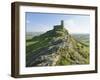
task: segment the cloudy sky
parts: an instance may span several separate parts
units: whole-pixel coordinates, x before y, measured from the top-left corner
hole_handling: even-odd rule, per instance
[[[90,23],[90,16],[88,15],[83,15],[69,14],[56,14],[42,13],[36,13],[26,12],[25,18],[26,30],[28,32],[45,32],[54,28],[52,27],[55,25],[59,25],[62,19],[63,21],[64,19],[64,27],[71,33],[89,33]]]

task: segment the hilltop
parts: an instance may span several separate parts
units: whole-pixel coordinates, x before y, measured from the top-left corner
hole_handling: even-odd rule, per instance
[[[89,46],[86,45],[77,40],[72,36],[69,34],[68,30],[64,28],[64,23],[62,20],[60,25],[55,25],[53,29],[46,32],[38,36],[33,37],[32,39],[26,41],[26,43],[31,43],[31,45],[27,45],[26,48],[26,65],[27,67],[38,66],[52,66],[63,65],[67,65],[84,64],[89,64]]]

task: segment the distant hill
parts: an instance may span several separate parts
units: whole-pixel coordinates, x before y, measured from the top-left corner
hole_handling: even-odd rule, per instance
[[[90,40],[89,42],[90,35],[88,34],[71,34],[73,38],[80,42],[84,43],[85,45],[89,46]]]
[[[64,24],[62,20],[60,25],[55,25],[53,30],[47,31],[47,32],[42,34],[38,36],[35,36],[31,39],[26,40],[26,67],[39,66],[47,66],[68,65],[85,64],[89,64],[89,46],[76,39],[70,34],[69,34],[68,30],[65,29],[63,24]]]

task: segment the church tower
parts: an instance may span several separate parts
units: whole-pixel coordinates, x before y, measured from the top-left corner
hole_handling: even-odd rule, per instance
[[[65,21],[61,20],[61,24],[60,25],[56,25],[54,26],[54,30],[60,30],[64,28],[64,22]]]
[[[65,21],[61,20],[61,26],[64,26],[64,22]]]
[[[61,20],[61,26],[64,27],[64,22],[65,21]]]

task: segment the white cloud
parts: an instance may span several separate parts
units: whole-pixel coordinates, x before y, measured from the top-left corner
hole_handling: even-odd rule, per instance
[[[68,31],[71,33],[73,33],[77,30],[74,29],[75,23],[72,19],[71,19],[64,21],[64,26],[67,30],[68,28]]]
[[[31,22],[29,21],[28,19],[26,22],[27,24]]]
[[[64,21],[64,26],[69,32],[70,33],[89,33],[88,27],[90,26],[86,25],[85,25],[81,24],[79,20],[79,22],[72,19],[71,19]],[[86,26],[87,26],[87,30],[86,27]]]

